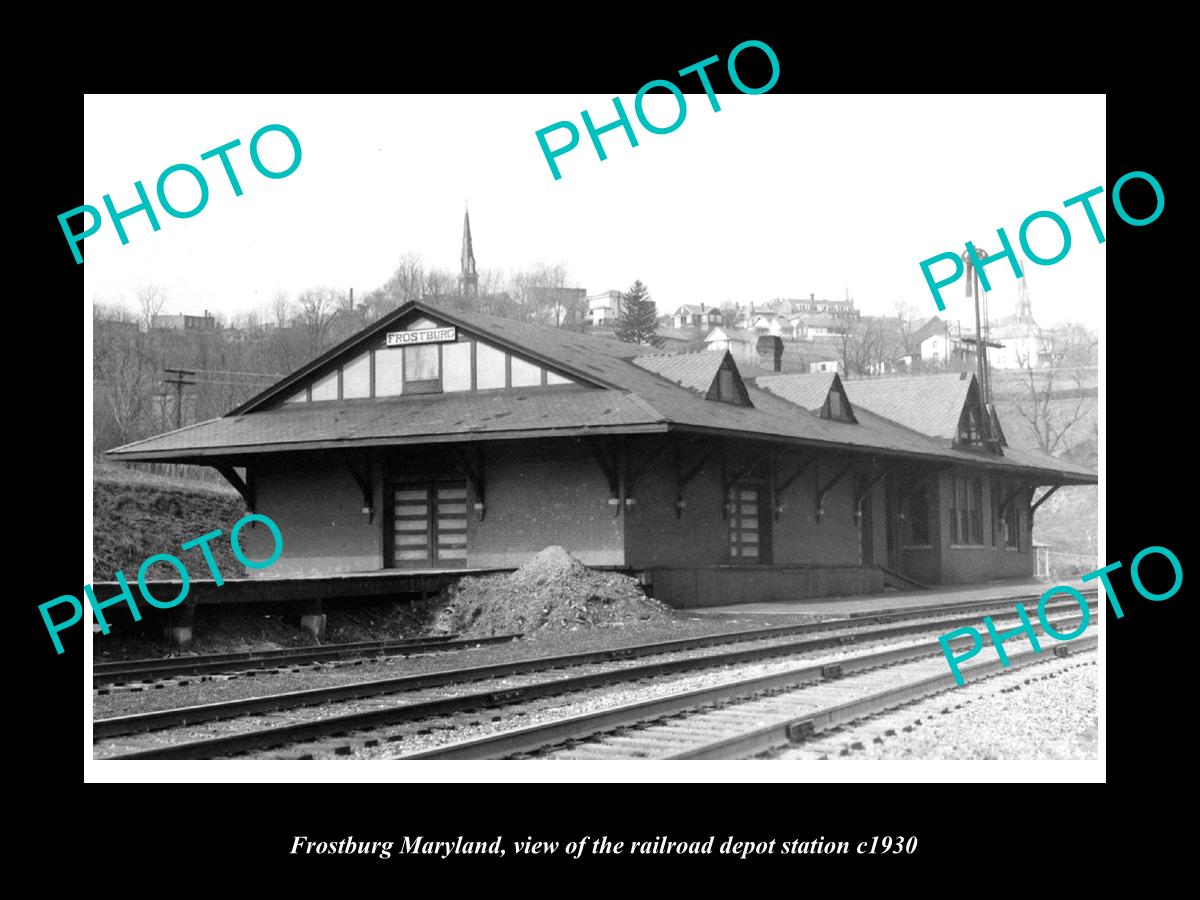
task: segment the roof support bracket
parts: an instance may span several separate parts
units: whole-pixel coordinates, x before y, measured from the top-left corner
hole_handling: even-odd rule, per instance
[[[1041,496],[1036,502],[1031,503],[1029,510],[1030,522],[1032,526],[1032,519],[1034,514],[1039,507],[1061,487],[1061,485],[1056,485],[1051,487],[1049,491]]]
[[[804,459],[796,469],[786,478],[782,481],[776,481],[774,488],[774,514],[776,521],[781,517],[782,509],[781,498],[784,492],[798,480],[816,460],[816,455],[811,455]]]
[[[246,466],[247,476],[247,481],[243,481],[233,466],[225,464],[214,464],[213,466],[238,492],[242,497],[249,512],[255,512],[255,499],[250,466]]]
[[[484,447],[481,443],[474,446],[474,459],[470,458],[463,449],[455,445],[451,445],[451,450],[457,461],[460,469],[471,484],[474,495],[474,509],[479,515],[480,520],[484,519],[486,511],[486,492]]]
[[[368,515],[368,523],[373,522],[374,510],[371,471],[371,460],[369,456],[365,459],[366,465],[365,473],[360,470],[353,455],[344,450],[341,455],[344,463],[358,486],[362,496],[362,509],[364,514]]]
[[[817,479],[818,488],[815,495],[816,505],[816,516],[818,523],[823,515],[823,499],[827,494],[844,476],[850,472],[854,465],[854,462],[848,462],[825,486],[820,486],[818,470]]]
[[[614,517],[620,514],[627,503],[628,463],[625,438],[622,436],[614,442],[605,442],[598,438],[589,438],[588,442],[597,461],[608,482],[610,494],[609,504],[614,506]]]

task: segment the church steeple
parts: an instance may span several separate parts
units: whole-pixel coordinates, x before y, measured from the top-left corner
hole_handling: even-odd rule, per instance
[[[461,268],[459,280],[460,293],[464,296],[473,297],[478,296],[478,277],[473,250],[469,216],[469,211],[465,211],[461,258]]]
[[[1018,293],[1016,315],[1017,323],[1032,323],[1033,319],[1031,306],[1031,302],[1025,277],[1023,276],[1019,279],[1018,286]]]

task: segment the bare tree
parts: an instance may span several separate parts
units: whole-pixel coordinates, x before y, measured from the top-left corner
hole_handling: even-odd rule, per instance
[[[920,310],[912,304],[902,301],[896,301],[893,307],[895,312],[896,336],[898,347],[898,356],[911,356],[915,358],[919,351],[919,344],[916,339],[919,331],[928,319],[922,316]]]
[[[149,307],[143,307],[135,314],[123,307],[96,305],[93,310],[93,375],[97,388],[94,407],[94,432],[97,450],[107,449],[142,437],[150,416],[153,400],[160,378],[160,373],[151,334],[139,328]],[[114,429],[106,434],[101,424],[106,412]]]
[[[1049,455],[1059,455],[1069,449],[1084,422],[1089,418],[1089,404],[1090,392],[1084,389],[1082,373],[1090,366],[1096,345],[1096,337],[1077,325],[1056,334],[1049,355],[1048,366],[1039,368],[1037,359],[1023,359],[1022,390],[1014,404],[1018,414],[1030,427],[1041,451]]]
[[[315,357],[324,349],[332,320],[338,306],[337,299],[333,291],[325,286],[307,289],[298,296],[296,303],[296,321],[306,339],[307,349],[311,357]]]
[[[154,318],[161,313],[167,299],[166,292],[156,285],[147,285],[139,288],[137,292],[138,310],[138,319],[139,325],[143,331],[149,330],[152,326]]]

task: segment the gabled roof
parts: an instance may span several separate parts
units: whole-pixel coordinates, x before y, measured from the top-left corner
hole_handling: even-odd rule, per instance
[[[741,402],[749,405],[750,401],[737,367],[728,351],[722,353],[708,350],[688,353],[650,355],[637,357],[632,361],[637,365],[689,390],[696,392],[711,400],[718,400],[717,375],[723,368],[733,372],[734,389],[740,396]]]
[[[848,381],[844,384],[848,396],[856,408],[864,408],[923,434],[947,440],[956,439],[961,415],[974,377],[964,373],[951,373],[918,377],[866,379]]]
[[[704,338],[704,342],[707,343],[719,340],[728,340],[745,342],[753,345],[757,342],[758,334],[752,331],[735,329],[731,327],[715,326],[711,332]]]
[[[730,353],[650,354],[639,345],[411,301],[225,416],[108,451],[116,459],[244,462],[249,455],[291,450],[567,435],[678,431],[890,456],[902,455],[932,463],[958,463],[1044,479],[1038,483],[1071,482],[1095,483],[1094,471],[1031,451],[1009,452],[1000,457],[952,447],[942,436],[953,438],[969,380],[957,384],[958,375],[849,382],[846,387],[858,424],[812,416],[806,407],[742,380]],[[421,316],[460,328],[512,353],[573,377],[576,384],[289,404],[273,408],[300,385],[361,352],[365,343],[378,341],[384,332]],[[729,366],[748,406],[706,400],[721,366]]]
[[[805,374],[778,374],[760,375],[754,380],[757,386],[811,412],[819,411],[826,401],[831,386],[838,377],[836,373],[807,373]]]
[[[754,380],[757,386],[817,415],[830,418],[830,395],[836,393],[843,400],[843,416],[847,421],[856,422],[856,416],[837,372],[816,372],[818,373],[760,375]]]
[[[937,316],[931,316],[913,333],[912,340],[914,344],[918,345],[933,335],[943,333],[947,327],[947,323]]]
[[[703,307],[688,304],[684,304],[678,308],[673,315],[678,315],[682,314],[691,315],[696,314],[701,315],[720,314],[720,310],[715,307]]]
[[[292,388],[333,365],[340,359],[370,344],[391,329],[398,328],[405,320],[425,315],[485,336],[489,342],[522,356],[576,376],[586,383],[604,387],[617,387],[612,378],[626,369],[618,361],[645,352],[645,347],[595,335],[589,335],[466,311],[444,308],[425,301],[409,301],[236,408],[229,416],[265,408],[271,400],[288,395]]]
[[[647,355],[634,358],[634,363],[692,391],[707,393],[728,352],[724,354],[711,351],[700,351],[691,353]]]

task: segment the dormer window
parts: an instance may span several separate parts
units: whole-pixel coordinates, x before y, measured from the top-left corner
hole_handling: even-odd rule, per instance
[[[964,408],[958,435],[958,443],[968,445],[977,445],[983,443],[980,415],[977,405],[969,402]]]

